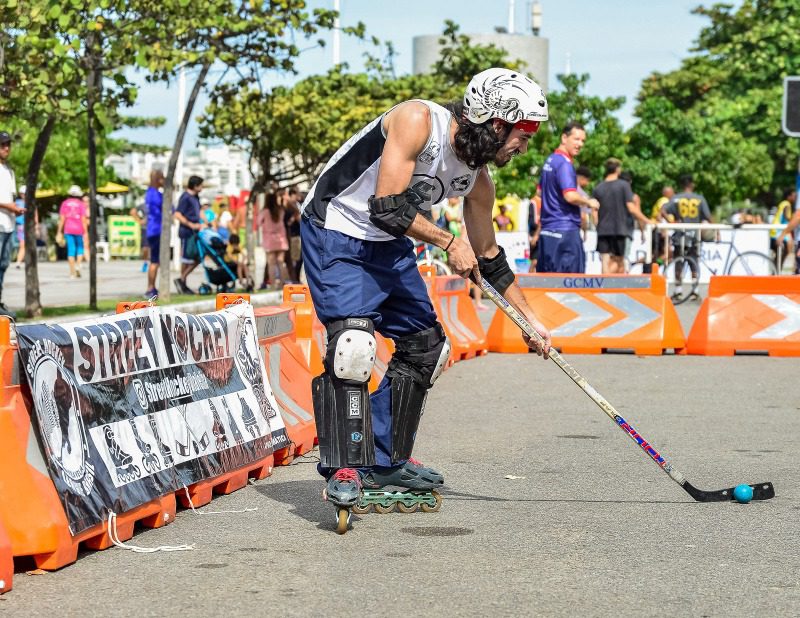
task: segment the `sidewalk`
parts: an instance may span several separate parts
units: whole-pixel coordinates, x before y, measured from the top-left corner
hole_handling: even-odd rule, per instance
[[[41,302],[44,307],[50,307],[89,304],[89,273],[88,264],[83,264],[81,279],[69,279],[69,268],[66,261],[38,263]],[[143,260],[112,260],[108,262],[99,260],[97,264],[97,300],[109,299],[122,301],[143,300],[146,289],[146,273],[142,271]],[[12,310],[19,311],[25,307],[25,274],[24,265],[18,269],[12,262],[5,274],[2,299]],[[196,302],[180,304],[180,309],[189,312],[213,311],[216,296],[212,294],[207,296],[198,295]],[[281,302],[281,292],[272,291],[252,294],[252,305],[275,305]],[[189,276],[188,285],[196,291],[205,278],[205,272],[199,265]],[[259,284],[263,271],[263,264],[258,263],[255,280]],[[172,295],[176,293],[173,281],[178,275],[178,271],[172,271],[170,278]],[[76,315],[51,321],[70,321],[84,317]]]

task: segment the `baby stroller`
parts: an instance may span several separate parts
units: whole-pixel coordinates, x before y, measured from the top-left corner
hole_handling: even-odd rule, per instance
[[[212,286],[216,287],[217,294],[231,291],[235,288],[237,279],[236,265],[227,263],[225,259],[226,243],[218,233],[212,229],[207,228],[200,231],[197,235],[196,241],[199,260],[205,271],[207,283],[201,284],[198,289],[199,293],[205,295],[212,293]],[[213,262],[213,267],[206,262],[206,256]]]

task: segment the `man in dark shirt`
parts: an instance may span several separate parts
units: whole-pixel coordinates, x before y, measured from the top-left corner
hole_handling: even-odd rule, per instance
[[[662,207],[665,218],[671,223],[691,223],[712,222],[710,209],[704,196],[694,191],[694,184],[692,175],[687,174],[680,177],[681,192],[674,195],[667,204]],[[678,295],[684,267],[682,256],[687,255],[693,257],[695,261],[688,261],[691,269],[691,275],[693,279],[699,278],[698,265],[699,253],[701,242],[699,230],[676,230],[671,237],[673,255],[676,261],[675,270],[678,286],[674,295]],[[697,295],[693,294],[691,298],[695,299]]]
[[[199,195],[203,188],[203,178],[193,175],[188,179],[187,190],[180,196],[174,217],[180,224],[178,234],[181,241],[181,277],[174,280],[178,293],[193,294],[196,293],[188,287],[186,280],[189,274],[195,269],[199,262],[194,234],[203,227],[200,217],[201,208]]]
[[[625,273],[624,259],[627,252],[627,242],[632,233],[631,217],[635,218],[642,224],[646,225],[649,221],[642,213],[635,203],[631,185],[619,177],[622,170],[621,162],[615,158],[609,158],[605,164],[605,179],[593,190],[593,197],[599,201],[597,232],[598,236],[597,249],[601,256],[603,274]]]

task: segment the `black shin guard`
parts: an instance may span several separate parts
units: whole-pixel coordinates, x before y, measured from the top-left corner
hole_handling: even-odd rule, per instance
[[[412,451],[416,434],[424,409],[427,393],[444,368],[450,353],[450,347],[442,327],[437,323],[434,327],[418,333],[401,338],[396,341],[396,349],[386,374],[391,380],[392,438],[392,463],[407,460]]]
[[[424,407],[427,396],[428,389],[413,378],[406,376],[392,378],[391,392],[392,420],[392,462],[407,460],[411,454],[420,420],[424,411]]]
[[[367,384],[347,384],[325,373],[312,380],[312,395],[319,446],[321,467],[336,468],[370,466],[375,464],[374,440],[371,419],[371,409]]]

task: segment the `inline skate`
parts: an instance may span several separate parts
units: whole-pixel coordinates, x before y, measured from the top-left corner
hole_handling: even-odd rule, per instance
[[[362,494],[362,481],[358,471],[352,468],[341,468],[331,475],[323,492],[323,498],[333,504],[337,510],[337,525],[336,532],[343,535],[347,530],[350,522],[351,512],[359,502]]]
[[[404,465],[394,468],[378,468],[361,473],[363,492],[356,505],[352,506],[352,512],[358,514],[366,514],[374,509],[377,513],[384,514],[398,510],[404,513],[412,513],[420,509],[424,512],[435,512],[440,509],[443,497],[434,489],[444,485],[443,475],[413,459],[409,459]]]

